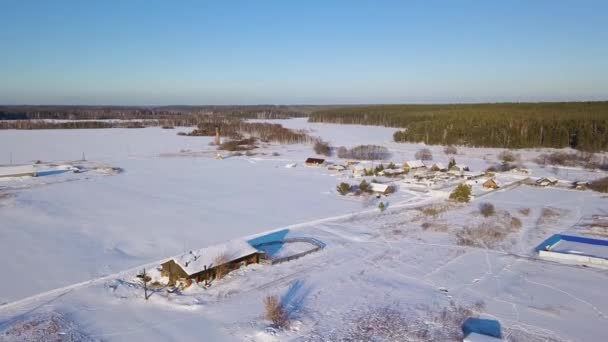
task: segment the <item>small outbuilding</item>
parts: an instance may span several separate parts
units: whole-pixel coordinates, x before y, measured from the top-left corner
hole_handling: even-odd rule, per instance
[[[391,177],[400,175],[406,173],[406,171],[402,168],[396,168],[394,169],[385,169],[379,172],[379,175]]]
[[[37,177],[37,171],[33,165],[22,165],[20,166],[0,166],[0,177],[21,177],[26,176]]]
[[[321,166],[325,164],[325,160],[324,159],[316,158],[307,158],[305,162],[305,165],[310,166],[314,166],[316,167]]]
[[[558,182],[558,180],[556,178],[552,177],[544,177],[539,179],[538,179],[535,184],[538,186],[543,186],[543,187],[556,185]]]
[[[455,171],[462,171],[460,172],[466,171],[470,171],[469,167],[467,165],[463,164],[454,164],[450,169],[450,170]]]
[[[440,172],[447,171],[447,167],[444,164],[440,163],[435,163],[431,165],[430,169],[431,171]]]
[[[386,184],[376,183],[372,182],[371,184],[370,182],[370,188],[373,192],[381,194],[386,194],[384,195],[391,193],[393,189],[390,185]]]
[[[424,168],[426,167],[422,160],[412,160],[404,162],[403,167],[404,169],[409,170],[419,169]]]
[[[259,263],[264,256],[264,253],[259,251],[244,240],[234,240],[227,243],[208,247],[194,251],[190,251],[179,256],[172,258],[161,264],[161,275],[169,278],[169,284],[172,285],[179,281],[184,281],[188,279],[194,280],[198,282],[217,278],[228,272],[253,263]]]
[[[483,183],[483,187],[486,189],[497,189],[500,187],[498,183],[495,179],[491,178],[490,178]]]
[[[342,165],[337,164],[333,164],[328,166],[328,170],[337,171],[342,171],[346,170],[346,167]]]

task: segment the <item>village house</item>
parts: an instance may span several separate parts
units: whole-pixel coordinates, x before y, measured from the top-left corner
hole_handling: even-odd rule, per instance
[[[421,169],[426,167],[423,162],[422,160],[412,160],[404,162],[403,167],[404,169],[409,170]]]
[[[435,163],[431,165],[430,170],[433,171],[438,172],[442,172],[447,171],[447,167],[443,164],[441,163]]]
[[[552,177],[544,177],[539,179],[534,183],[538,186],[542,186],[543,187],[556,185],[558,182],[558,180],[556,178]]]
[[[198,282],[211,280],[220,277],[228,272],[253,263],[259,263],[264,257],[264,253],[259,251],[243,240],[234,240],[227,243],[208,247],[182,254],[182,255],[172,258],[161,264],[161,275],[169,278],[169,284],[174,286],[177,282],[184,281],[189,279]]]
[[[459,171],[461,172],[466,171],[470,171],[469,167],[467,165],[461,164],[455,164],[449,169],[452,171]]]
[[[325,160],[324,159],[316,158],[307,158],[305,162],[305,165],[309,166],[313,166],[316,167],[321,166],[325,164]]]
[[[366,175],[371,170],[373,170],[373,167],[360,164],[356,164],[351,166],[353,172],[353,176],[356,177],[362,177]]]
[[[390,185],[386,184],[376,183],[372,182],[371,184],[370,182],[370,188],[373,192],[386,195],[392,192],[394,190],[393,189]]]
[[[342,165],[337,164],[333,164],[328,166],[328,170],[337,171],[342,171],[346,170],[346,167]]]
[[[385,169],[379,172],[379,175],[391,177],[400,175],[406,173],[406,171],[402,168],[396,168],[394,169]]]
[[[483,187],[486,189],[497,189],[500,187],[498,183],[495,179],[491,178],[490,178],[483,183]]]

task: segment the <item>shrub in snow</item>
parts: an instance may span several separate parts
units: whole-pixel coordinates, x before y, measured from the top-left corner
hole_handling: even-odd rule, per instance
[[[359,190],[361,190],[363,192],[370,192],[371,190],[369,183],[364,180],[359,184]]]
[[[386,205],[382,202],[380,202],[378,206],[378,207],[382,213],[386,208]]]
[[[387,167],[387,169],[395,169],[397,168],[395,164],[392,162],[390,162]]]
[[[496,212],[495,213],[495,208],[493,204],[485,202],[483,202],[479,204],[479,210],[481,214],[485,217],[494,216]]]
[[[268,296],[264,298],[264,318],[272,322],[275,327],[280,328],[287,328],[289,325],[289,317],[287,311],[284,306],[281,302],[278,297],[273,295],[274,296]]]
[[[472,189],[471,186],[463,183],[457,186],[450,195],[449,198],[454,201],[459,202],[465,203],[470,201],[471,193]]]
[[[531,210],[529,209],[531,208],[522,208],[518,210],[520,214],[525,215],[523,216],[527,216],[529,215]]]
[[[433,157],[431,151],[427,148],[423,148],[416,152],[415,157],[416,159],[425,161],[432,160],[433,160]]]
[[[345,195],[351,191],[351,187],[348,183],[342,182],[337,186],[337,190],[341,195]]]
[[[332,156],[332,150],[329,144],[329,143],[326,142],[322,140],[318,140],[313,144],[313,149],[317,155],[318,154],[328,156]]]

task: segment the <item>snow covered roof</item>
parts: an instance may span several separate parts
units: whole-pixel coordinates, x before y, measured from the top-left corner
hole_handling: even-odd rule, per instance
[[[467,165],[463,164],[455,164],[455,165],[451,167],[458,170],[467,170],[470,168]]]
[[[443,170],[448,168],[442,163],[435,163],[431,165],[431,168],[436,168],[440,170]]]
[[[372,191],[377,192],[384,193],[389,189],[389,185],[388,184],[372,183],[374,182],[370,183],[370,187]]]
[[[205,269],[205,265],[209,269],[216,266],[216,259],[226,257],[227,261],[231,261],[260,252],[244,240],[233,240],[226,243],[211,246],[185,253],[172,259],[189,275],[197,273]]]
[[[422,160],[412,160],[410,161],[406,161],[404,164],[405,167],[412,168],[420,168],[425,167],[425,166]]]
[[[28,175],[32,175],[36,173],[36,171],[33,165],[23,165],[19,166],[1,166],[0,169],[0,177],[14,177]]]
[[[405,170],[401,168],[398,168],[394,169],[385,169],[381,172],[386,175],[390,175],[401,174],[405,172]]]

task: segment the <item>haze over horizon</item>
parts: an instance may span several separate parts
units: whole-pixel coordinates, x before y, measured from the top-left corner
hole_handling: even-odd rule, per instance
[[[49,2],[8,0],[0,3],[0,104],[155,105],[438,103],[480,102],[608,100],[608,3],[601,1],[514,1],[509,3],[482,1],[352,1],[262,2],[240,1],[204,2],[116,1],[88,2],[65,0]]]

